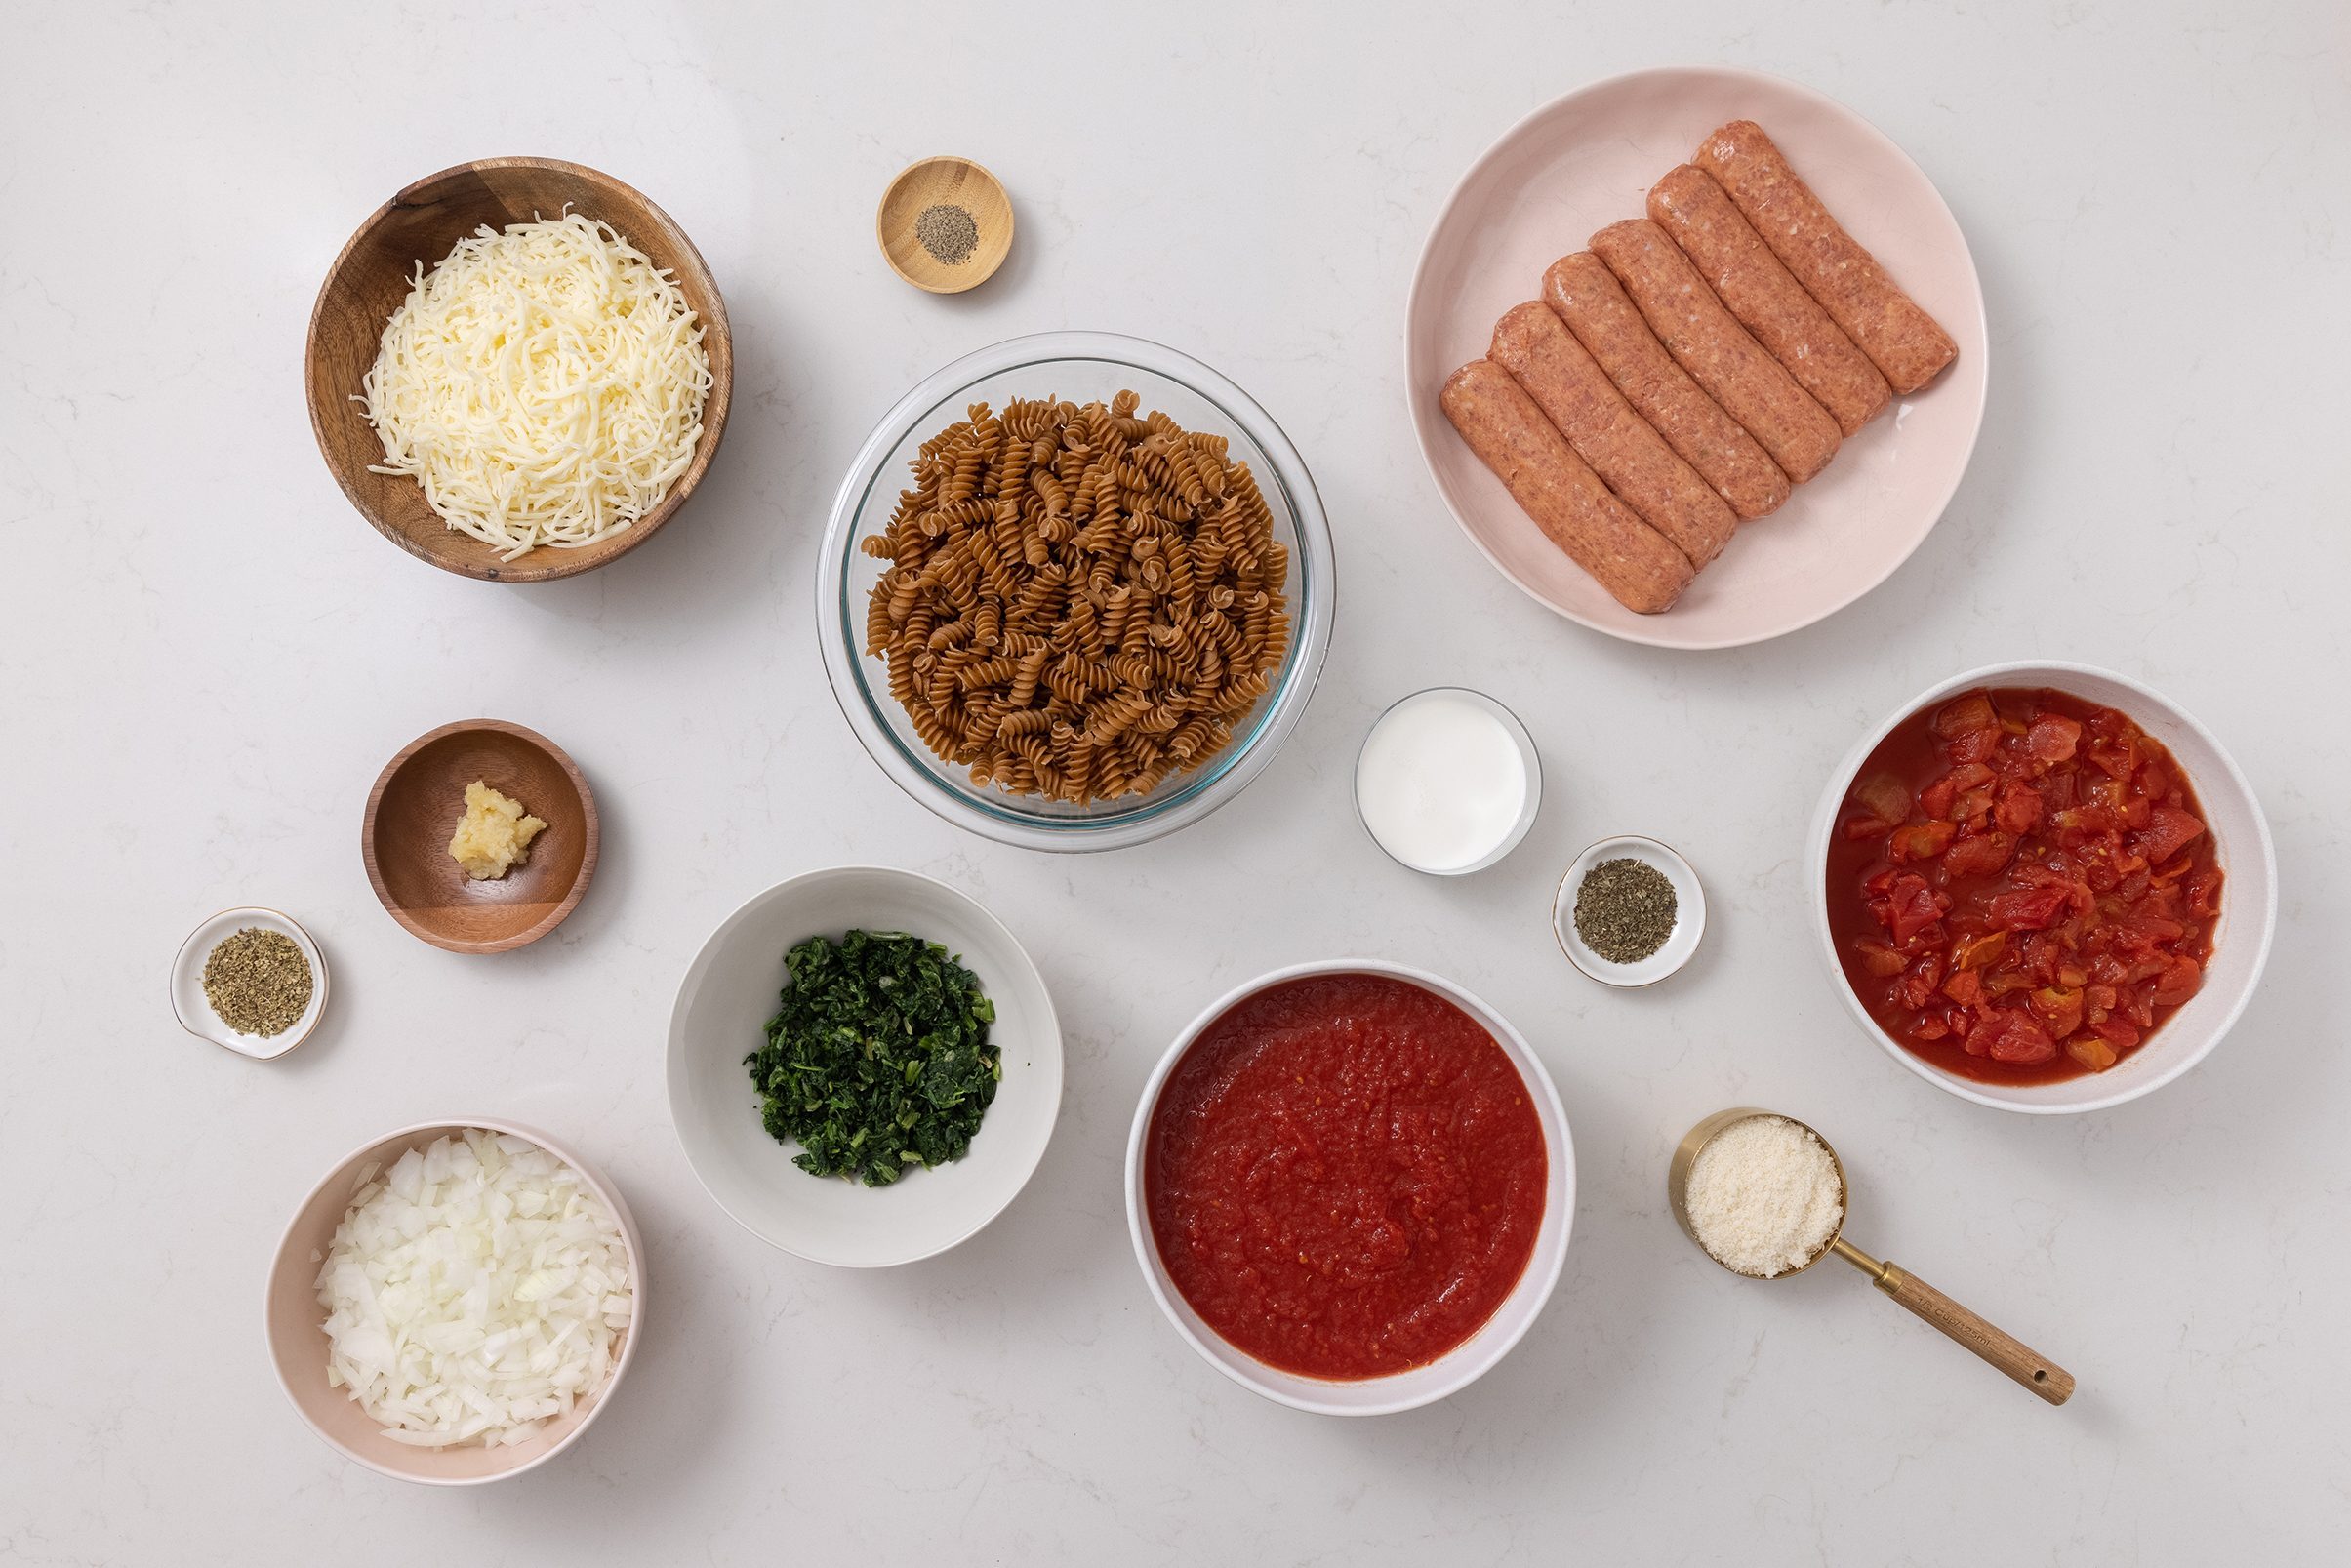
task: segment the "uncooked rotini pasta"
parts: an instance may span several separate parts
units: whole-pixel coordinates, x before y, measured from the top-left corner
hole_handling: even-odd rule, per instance
[[[1273,516],[1246,465],[1229,460],[1224,437],[1187,431],[1159,411],[1138,417],[1139,395],[1123,390],[1108,403],[1014,399],[997,415],[984,402],[920,447],[889,528],[861,542],[865,552],[890,562],[871,593],[866,653],[888,661],[888,687],[924,745],[985,785],[1076,803],[1148,793],[1172,774],[1197,767],[1231,744],[1234,728],[1268,693],[1288,647],[1287,548],[1274,537]]]

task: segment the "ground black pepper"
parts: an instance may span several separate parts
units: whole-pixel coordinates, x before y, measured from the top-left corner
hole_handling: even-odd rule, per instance
[[[935,261],[948,265],[960,264],[969,259],[977,245],[978,233],[975,221],[969,211],[958,205],[934,204],[920,211],[915,220],[915,237]]]
[[[299,1021],[310,1003],[314,984],[310,966],[299,945],[282,932],[247,926],[222,941],[212,948],[204,967],[203,985],[207,1000],[221,1020],[237,1033],[264,1037],[279,1035]]]
[[[1620,965],[1638,962],[1655,953],[1671,936],[1678,920],[1678,897],[1671,881],[1651,865],[1630,857],[1602,862],[1593,867],[1578,886],[1572,918],[1579,938],[1601,958]]]

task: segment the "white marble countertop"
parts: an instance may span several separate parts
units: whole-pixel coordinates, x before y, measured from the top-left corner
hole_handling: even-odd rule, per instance
[[[750,5],[276,7],[161,3],[18,8],[0,60],[0,1560],[31,1564],[541,1562],[2181,1562],[2316,1559],[2351,1519],[2344,950],[2347,840],[2321,798],[2345,778],[2347,250],[2345,31],[2328,2],[2112,4],[1134,9]],[[1492,573],[1442,511],[1410,441],[1400,382],[1400,309],[1419,242],[1455,176],[1522,111],[1599,75],[1677,60],[1744,64],[1802,77],[1884,126],[1936,180],[1975,248],[1996,339],[1991,407],[1973,466],[1938,531],[1888,584],[1817,627],[1727,656],[1671,657],[1556,621]],[[1323,687],[1284,754],[1239,802],[1171,842],[1100,858],[1044,858],[964,837],[893,789],[853,742],[819,670],[807,588],[831,490],[872,420],[922,373],[999,337],[1072,326],[1175,343],[1230,373],[1284,422],[1312,464],[1337,529],[1344,599]],[[1807,946],[1800,844],[1823,774],[1866,722],[1948,672],[2037,653],[2115,665],[2158,684],[2221,734],[2270,811],[2283,873],[2282,924],[2265,986],[2222,1050],[2153,1098],[2082,1119],[2003,1116],[1905,1073],[1849,1024]],[[1486,995],[1539,1045],[1574,1122],[1581,1193],[1557,1298],[1500,1373],[1436,1408],[1369,1423],[1311,1419],[1249,1396],[1187,1350],[1149,1301],[1128,1245],[1117,1173],[1138,1086],[1170,1035],[1214,993],[1267,967],[1324,954],[1377,954],[1440,970]],[[299,374],[304,321],[323,268],[357,221],[404,181],[460,160],[515,151],[583,160],[646,189],[693,234],[727,292],[740,365],[732,431],[701,496],[649,546],[587,578],[527,589],[467,583],[403,557],[349,510],[313,449]],[[724,1219],[684,1165],[660,1086],[671,990],[705,934],[744,897],[789,873],[852,860],[920,867],[978,895],[1035,951],[1068,1025],[1069,1088],[1057,1137],[1028,1192],[981,1237],[918,1267],[848,1274],[774,1253]],[[459,1495],[394,1484],[339,1460],[296,1422],[263,1356],[260,1285],[280,1226],[329,1161],[387,1126],[469,1110],[559,1129],[624,1186],[647,1230],[656,1309],[628,1384],[574,1453],[517,1482]],[[606,833],[595,886],[554,939],[493,960],[429,949],[378,907],[356,853],[362,800],[383,760],[427,727],[488,711],[551,735],[594,780]],[[1829,1132],[1856,1177],[1854,1231],[2071,1367],[2081,1395],[2047,1409],[1839,1270],[1746,1286],[1699,1258],[1663,1212],[1665,1155],[1698,1114],[1739,1101],[1781,1106]],[[1502,867],[1460,883],[1416,879],[1380,856],[1350,811],[1346,761],[1381,704],[1438,680],[1480,685],[1526,717],[1550,771],[1542,819]],[[1620,829],[1671,838],[1708,877],[1715,924],[1700,963],[1654,991],[1605,992],[1565,966],[1544,926],[1554,879],[1578,845]],[[165,965],[197,919],[243,902],[296,913],[331,954],[336,991],[321,1036],[279,1064],[251,1063],[181,1034],[164,1003]],[[944,149],[982,158],[1015,192],[1021,238],[1003,273],[965,299],[923,297],[884,270],[871,214],[892,172]]]

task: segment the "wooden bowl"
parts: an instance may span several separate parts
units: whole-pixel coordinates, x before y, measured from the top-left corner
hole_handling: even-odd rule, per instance
[[[643,1323],[646,1297],[645,1247],[623,1195],[593,1167],[548,1136],[524,1124],[495,1118],[451,1118],[400,1128],[349,1153],[318,1182],[290,1221],[272,1260],[265,1297],[266,1337],[273,1370],[302,1420],[324,1441],[352,1461],[392,1478],[430,1485],[466,1486],[506,1479],[536,1467],[571,1446],[615,1394],[631,1362]],[[346,1391],[326,1383],[329,1347],[316,1288],[319,1264],[348,1209],[359,1170],[369,1162],[387,1167],[404,1153],[469,1127],[509,1134],[535,1143],[574,1168],[619,1223],[628,1256],[632,1288],[631,1324],[620,1337],[611,1373],[601,1391],[520,1444],[489,1448],[473,1445],[436,1449],[411,1446],[388,1439]]]
[[[362,224],[329,268],[310,318],[305,354],[306,393],[314,433],[327,464],[352,504],[384,535],[411,554],[446,570],[481,580],[533,583],[590,571],[639,546],[681,508],[697,486],[721,442],[731,399],[731,338],[724,302],[698,250],[669,216],[636,190],[592,169],[548,159],[512,157],[467,163],[427,177],[396,194]],[[593,544],[571,548],[543,546],[509,563],[495,548],[450,527],[429,507],[416,479],[369,471],[385,458],[383,445],[356,397],[376,359],[385,326],[410,291],[419,261],[428,270],[474,229],[558,216],[566,206],[609,224],[673,277],[703,325],[712,383],[704,405],[702,437],[692,462],[657,507],[630,526]]]
[[[985,281],[998,269],[1010,249],[1014,233],[1014,216],[1007,193],[999,181],[984,167],[968,159],[941,156],[918,161],[898,174],[886,191],[876,214],[877,240],[889,265],[903,280],[933,294],[959,294]],[[936,204],[957,205],[970,214],[979,234],[973,251],[958,262],[938,261],[920,243],[916,225],[922,212]]]
[[[598,817],[588,784],[572,759],[548,740],[517,724],[482,719],[443,725],[405,746],[384,769],[367,799],[361,848],[369,880],[384,906],[401,926],[428,944],[457,953],[496,953],[526,945],[555,929],[579,903],[594,871],[599,848]],[[499,879],[474,881],[447,850],[464,811],[466,786],[478,780],[511,797],[548,824],[530,844],[526,859]]]

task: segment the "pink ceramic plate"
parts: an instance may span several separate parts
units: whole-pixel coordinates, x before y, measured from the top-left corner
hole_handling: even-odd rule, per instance
[[[1922,543],[1955,491],[1980,429],[1988,369],[1984,305],[1971,255],[1954,218],[1923,172],[1888,139],[1847,108],[1803,86],[1765,75],[1724,68],[1682,67],[1639,71],[1582,88],[1535,111],[1504,135],[1462,179],[1427,239],[1409,299],[1406,348],[1409,404],[1421,449],[1443,500],[1477,546],[1522,590],[1560,614],[1611,635],[1659,646],[1703,649],[1754,643],[1800,628],[1846,605],[1888,577]],[[1848,439],[1828,468],[1773,514],[1747,524],[1669,613],[1643,617],[1625,610],[1541,533],[1452,430],[1438,403],[1442,381],[1458,366],[1484,353],[1495,320],[1515,303],[1540,297],[1543,270],[1611,221],[1643,216],[1648,187],[1691,155],[1706,132],[1736,117],[1761,123],[1842,222],[1956,339],[1960,357],[1942,375]]]

